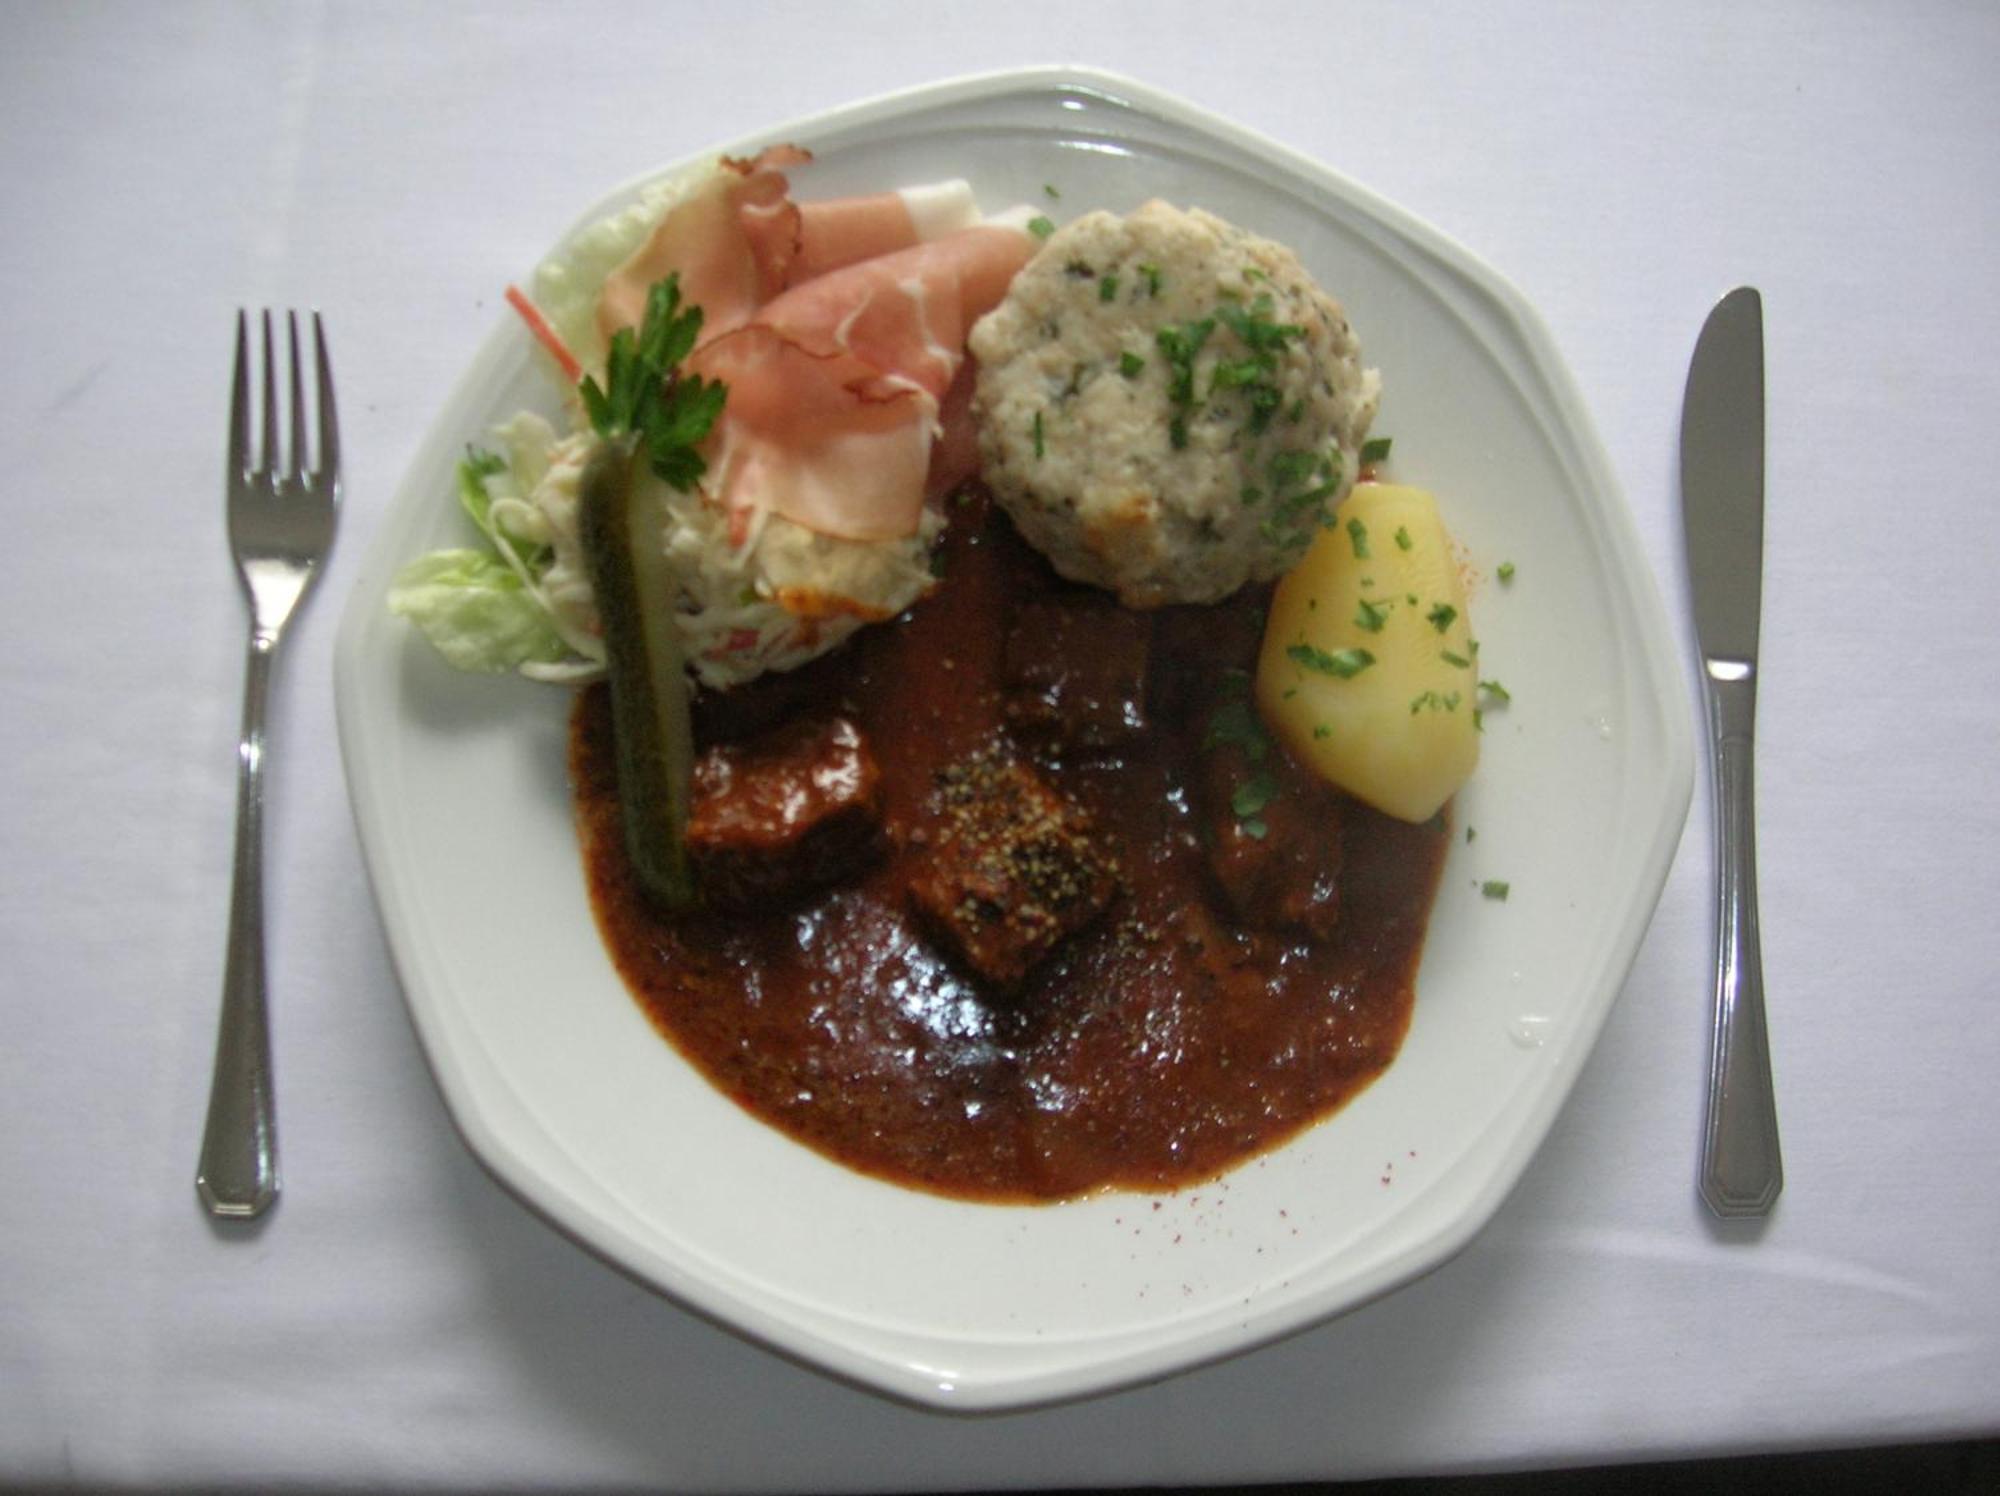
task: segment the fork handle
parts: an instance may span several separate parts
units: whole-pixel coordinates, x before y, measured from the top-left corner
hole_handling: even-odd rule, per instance
[[[1755,863],[1754,770],[1755,674],[1748,671],[1722,679],[1711,672],[1706,684],[1714,780],[1717,875],[1717,962],[1712,1047],[1700,1185],[1704,1200],[1715,1214],[1724,1218],[1767,1215],[1781,1190],[1783,1177],[1765,1009]]]
[[[221,1014],[210,1100],[196,1179],[197,1192],[212,1215],[235,1218],[257,1217],[275,1201],[279,1189],[263,931],[262,830],[265,712],[275,637],[253,630],[248,653],[242,728],[238,748],[238,793],[234,865]]]

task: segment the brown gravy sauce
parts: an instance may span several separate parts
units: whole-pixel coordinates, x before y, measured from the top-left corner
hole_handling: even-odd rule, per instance
[[[620,973],[658,1030],[721,1090],[758,1118],[828,1157],[870,1175],[949,1196],[997,1202],[1059,1199],[1103,1188],[1161,1191],[1204,1180],[1287,1139],[1341,1106],[1392,1062],[1408,1027],[1420,950],[1449,834],[1444,822],[1412,827],[1349,803],[1342,818],[1341,921],[1329,940],[1238,928],[1210,882],[1194,803],[1200,722],[1165,724],[1115,760],[1050,767],[1053,782],[1090,811],[1118,852],[1125,884],[1102,919],[1056,951],[1010,997],[987,996],[925,938],[906,904],[907,847],[923,838],[935,773],[1004,732],[996,683],[1009,618],[1021,602],[1065,587],[996,514],[980,501],[959,508],[941,549],[944,583],[896,622],[868,629],[824,661],[729,694],[773,717],[794,701],[842,702],[860,724],[883,770],[889,850],[858,877],[784,910],[661,918],[636,895],[622,849],[606,692],[582,692],[572,718],[571,767],[586,875],[599,926]],[[1173,669],[1209,675],[1253,664],[1263,593],[1155,631],[1155,670],[1170,637]]]

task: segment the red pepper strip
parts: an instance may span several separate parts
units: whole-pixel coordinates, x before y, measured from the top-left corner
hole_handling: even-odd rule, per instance
[[[516,286],[508,285],[505,294],[506,300],[520,316],[531,333],[554,358],[567,378],[573,383],[580,381],[583,372],[580,364],[539,310]]]

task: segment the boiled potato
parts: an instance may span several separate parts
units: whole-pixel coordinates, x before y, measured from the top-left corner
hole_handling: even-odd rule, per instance
[[[1417,823],[1434,816],[1474,769],[1478,757],[1476,668],[1463,584],[1432,494],[1401,485],[1358,484],[1292,571],[1279,582],[1267,620],[1256,675],[1256,695],[1263,717],[1299,760],[1335,785],[1389,815]]]

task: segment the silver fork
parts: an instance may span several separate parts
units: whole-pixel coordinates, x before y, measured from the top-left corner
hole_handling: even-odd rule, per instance
[[[196,1178],[197,1191],[210,1213],[224,1217],[252,1218],[273,1204],[279,1189],[263,934],[262,827],[265,711],[270,670],[285,627],[315,580],[334,538],[340,487],[339,441],[332,379],[321,318],[313,313],[318,465],[307,465],[306,419],[297,313],[289,313],[289,457],[280,456],[271,314],[262,315],[261,443],[252,453],[246,317],[238,314],[230,420],[226,497],[230,544],[251,617],[239,761],[235,856],[220,1026],[209,1107]]]

